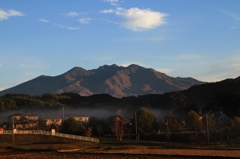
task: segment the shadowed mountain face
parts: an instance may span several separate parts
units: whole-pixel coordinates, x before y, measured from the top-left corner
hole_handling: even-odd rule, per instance
[[[116,66],[115,64],[110,66],[107,65],[101,66],[99,68],[91,70],[86,70],[80,67],[75,67],[64,74],[53,77],[47,76],[40,76],[36,78],[11,88],[4,90],[0,92],[0,96],[4,95],[8,93],[17,93],[33,95],[48,93],[78,92],[81,95],[90,95],[94,94],[107,93],[116,97],[120,97],[133,95],[146,94],[161,94],[167,92],[182,90],[186,89],[194,85],[198,85],[204,83],[192,78],[182,78],[178,77],[176,78],[170,77],[162,73],[158,72],[153,69],[146,68],[133,64],[127,67]]]

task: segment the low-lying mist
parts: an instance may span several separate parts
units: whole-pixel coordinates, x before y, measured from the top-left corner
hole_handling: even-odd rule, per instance
[[[69,117],[95,117],[98,119],[107,119],[112,116],[117,115],[121,116],[122,117],[127,120],[133,119],[134,117],[134,111],[126,110],[115,110],[117,111],[112,110],[100,109],[92,108],[94,109],[86,108],[80,108],[76,109],[72,108],[60,108],[58,109],[52,109],[42,110],[38,109],[32,110],[18,110],[12,111],[0,112],[0,121],[1,123],[7,121],[8,121],[8,116],[15,114],[15,113],[32,114],[38,115],[40,119],[62,119],[64,116],[64,120],[65,119]],[[159,109],[145,108],[155,113],[156,117],[158,121],[163,121],[164,117],[169,112],[158,110]]]

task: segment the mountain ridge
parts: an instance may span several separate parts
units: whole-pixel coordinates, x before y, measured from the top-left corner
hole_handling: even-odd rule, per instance
[[[57,93],[57,94],[65,92],[76,92],[83,96],[88,95],[106,93],[116,97],[120,97],[127,96],[143,94],[160,94],[168,92],[182,90],[187,89],[194,85],[204,84],[205,83],[190,77],[186,78],[176,77],[178,78],[171,77],[163,73],[157,71],[151,68],[145,68],[136,64],[132,64],[126,67],[120,66],[114,64],[112,65],[104,65],[97,68],[98,69],[87,70],[81,67],[74,67],[68,71],[62,74],[55,76],[48,76],[42,75],[18,85],[8,89],[0,91],[0,96],[4,95],[8,93],[20,93],[32,95],[37,95],[47,93]]]

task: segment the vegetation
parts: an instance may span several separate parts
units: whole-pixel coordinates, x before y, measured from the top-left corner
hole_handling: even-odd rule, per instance
[[[152,112],[148,110],[145,108],[141,108],[137,110],[136,113],[137,129],[137,133],[141,135],[145,135],[150,133],[152,130],[154,121],[156,121],[156,115]]]
[[[200,115],[194,111],[192,109],[188,114],[185,119],[186,125],[187,127],[193,130],[200,129],[202,125],[202,123],[200,119]]]
[[[212,111],[221,111],[230,117],[240,116],[240,77],[236,79],[230,79],[219,82],[214,83],[210,83],[194,86],[187,90],[168,93],[162,94],[154,94],[133,96],[118,98],[113,97],[108,94],[97,94],[89,96],[80,96],[79,94],[72,92],[67,92],[60,94],[47,93],[42,95],[38,95],[32,96],[24,94],[7,94],[1,97],[0,98],[0,112],[11,110],[17,110],[48,109],[56,109],[64,107],[67,108],[98,108],[110,110],[114,110],[123,109],[131,111],[144,107],[152,108],[166,111],[173,112],[178,116],[184,117],[189,111],[193,110],[199,113],[199,108],[201,108],[203,114]]]
[[[74,118],[70,117],[70,118],[63,121],[62,126],[62,132],[69,134],[84,135],[85,135],[87,131],[85,126],[80,122],[76,121]]]

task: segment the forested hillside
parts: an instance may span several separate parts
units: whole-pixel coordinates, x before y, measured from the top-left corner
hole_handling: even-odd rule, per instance
[[[194,110],[198,112],[202,111],[203,113],[211,111],[222,111],[229,116],[233,116],[240,115],[240,77],[235,79],[228,79],[220,82],[212,83],[205,84],[191,87],[187,90],[168,93],[162,94],[152,94],[146,95],[132,96],[120,98],[116,98],[108,94],[99,94],[88,96],[82,96],[76,93],[69,92],[69,93],[56,94],[48,93],[41,95],[33,96],[22,94],[7,94],[1,97],[0,98],[0,111],[17,110],[49,109],[58,109],[63,107],[70,108],[97,108],[109,110],[133,110],[137,108],[144,107],[150,108],[158,110],[164,110],[170,112],[175,112],[176,114],[183,115],[191,110]]]

